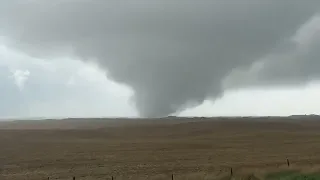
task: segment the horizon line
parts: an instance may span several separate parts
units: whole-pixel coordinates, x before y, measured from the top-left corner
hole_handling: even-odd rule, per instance
[[[225,115],[217,116],[175,116],[171,115],[160,117],[149,117],[129,116],[59,116],[53,117],[55,116],[41,117],[42,116],[36,117],[13,117],[15,116],[7,117],[0,117],[0,121],[6,121],[27,120],[57,120],[78,119],[121,119],[119,118],[126,119],[154,119],[175,118],[251,118],[276,117],[282,117],[303,116],[320,116],[320,115],[316,114],[294,114],[290,115],[260,115],[262,116],[254,115],[233,116],[223,116]]]

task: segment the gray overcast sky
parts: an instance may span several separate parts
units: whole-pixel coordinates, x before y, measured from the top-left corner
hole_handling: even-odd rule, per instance
[[[64,116],[68,115],[81,116],[163,116],[173,113],[186,115],[282,115],[300,113],[320,113],[314,107],[318,101],[316,92],[320,71],[319,51],[320,47],[320,1],[310,0],[238,0],[211,1],[205,0],[165,0],[161,1],[153,0],[107,0],[103,1],[83,0],[58,0],[54,1],[44,0],[0,0],[0,34],[1,38],[0,59],[0,89],[5,100],[0,102],[0,116]]]

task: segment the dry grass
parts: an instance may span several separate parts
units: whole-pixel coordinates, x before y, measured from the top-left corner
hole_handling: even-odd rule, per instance
[[[103,120],[99,119],[81,120],[5,122],[0,123],[0,164],[2,169],[0,179],[21,180],[30,180],[45,179],[49,176],[53,179],[70,179],[75,176],[79,179],[106,179],[112,175],[119,179],[171,179],[171,174],[175,173],[175,179],[224,179],[229,180],[230,167],[233,167],[235,176],[245,179],[253,173],[259,178],[268,172],[286,168],[286,157],[291,160],[292,168],[298,168],[307,171],[318,171],[320,162],[320,122],[314,121],[304,121],[279,119],[249,120],[244,118],[232,120],[222,119],[199,119],[134,120]]]

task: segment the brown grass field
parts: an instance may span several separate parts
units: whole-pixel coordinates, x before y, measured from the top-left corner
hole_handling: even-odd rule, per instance
[[[288,158],[291,164],[289,168],[298,168],[303,170],[317,171],[320,163],[320,121],[304,119],[297,120],[286,118],[236,118],[232,119],[224,118],[172,118],[152,120],[124,119],[75,119],[57,120],[0,122],[0,180],[30,180],[59,179],[63,180],[70,179],[74,176],[78,179],[109,179],[113,176],[117,179],[171,179],[171,173],[178,179],[222,179],[230,175],[230,167],[232,167],[235,175],[243,177],[253,173],[258,177],[268,171],[275,171],[279,169],[287,169],[286,159]]]

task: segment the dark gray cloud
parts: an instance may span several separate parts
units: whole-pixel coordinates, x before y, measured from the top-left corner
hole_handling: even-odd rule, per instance
[[[226,79],[225,84],[226,88],[233,88],[253,86],[259,87],[263,86],[266,87],[271,85],[274,86],[291,86],[304,85],[309,82],[319,80],[320,72],[319,68],[320,63],[319,59],[320,55],[319,48],[320,50],[320,16],[316,15],[300,30],[304,30],[301,33],[298,31],[291,41],[286,44],[285,49],[280,50],[276,49],[271,53],[261,59],[251,66],[237,69],[230,73]]]
[[[317,50],[313,51],[304,62],[280,62],[281,55],[267,62],[265,67],[258,73],[250,74],[243,70],[249,69],[254,62],[273,53],[284,54],[291,52],[285,57],[290,58],[296,51],[289,42],[291,38],[301,26],[319,11],[320,1],[310,0],[299,1],[277,0],[235,0],[215,1],[199,0],[195,1],[167,0],[161,1],[139,0],[134,1],[120,0],[115,1],[65,0],[20,1],[16,0],[0,2],[0,7],[6,7],[0,10],[0,33],[9,38],[8,45],[17,48],[35,56],[46,56],[51,57],[69,55],[74,55],[85,61],[91,60],[96,62],[108,72],[108,76],[118,82],[129,85],[135,92],[134,98],[137,108],[142,116],[163,116],[177,111],[189,104],[198,104],[209,98],[214,99],[220,96],[224,90],[223,82],[231,73],[239,71],[244,77],[255,75],[259,78],[250,78],[250,83],[257,84],[274,83],[276,78],[281,78],[280,84],[288,80],[303,79],[319,72],[315,67],[319,64]],[[299,64],[300,71],[290,72],[290,67],[297,68]],[[231,77],[229,82],[234,82],[235,77]],[[316,43],[312,48],[319,47]],[[302,58],[295,55],[295,59]]]

